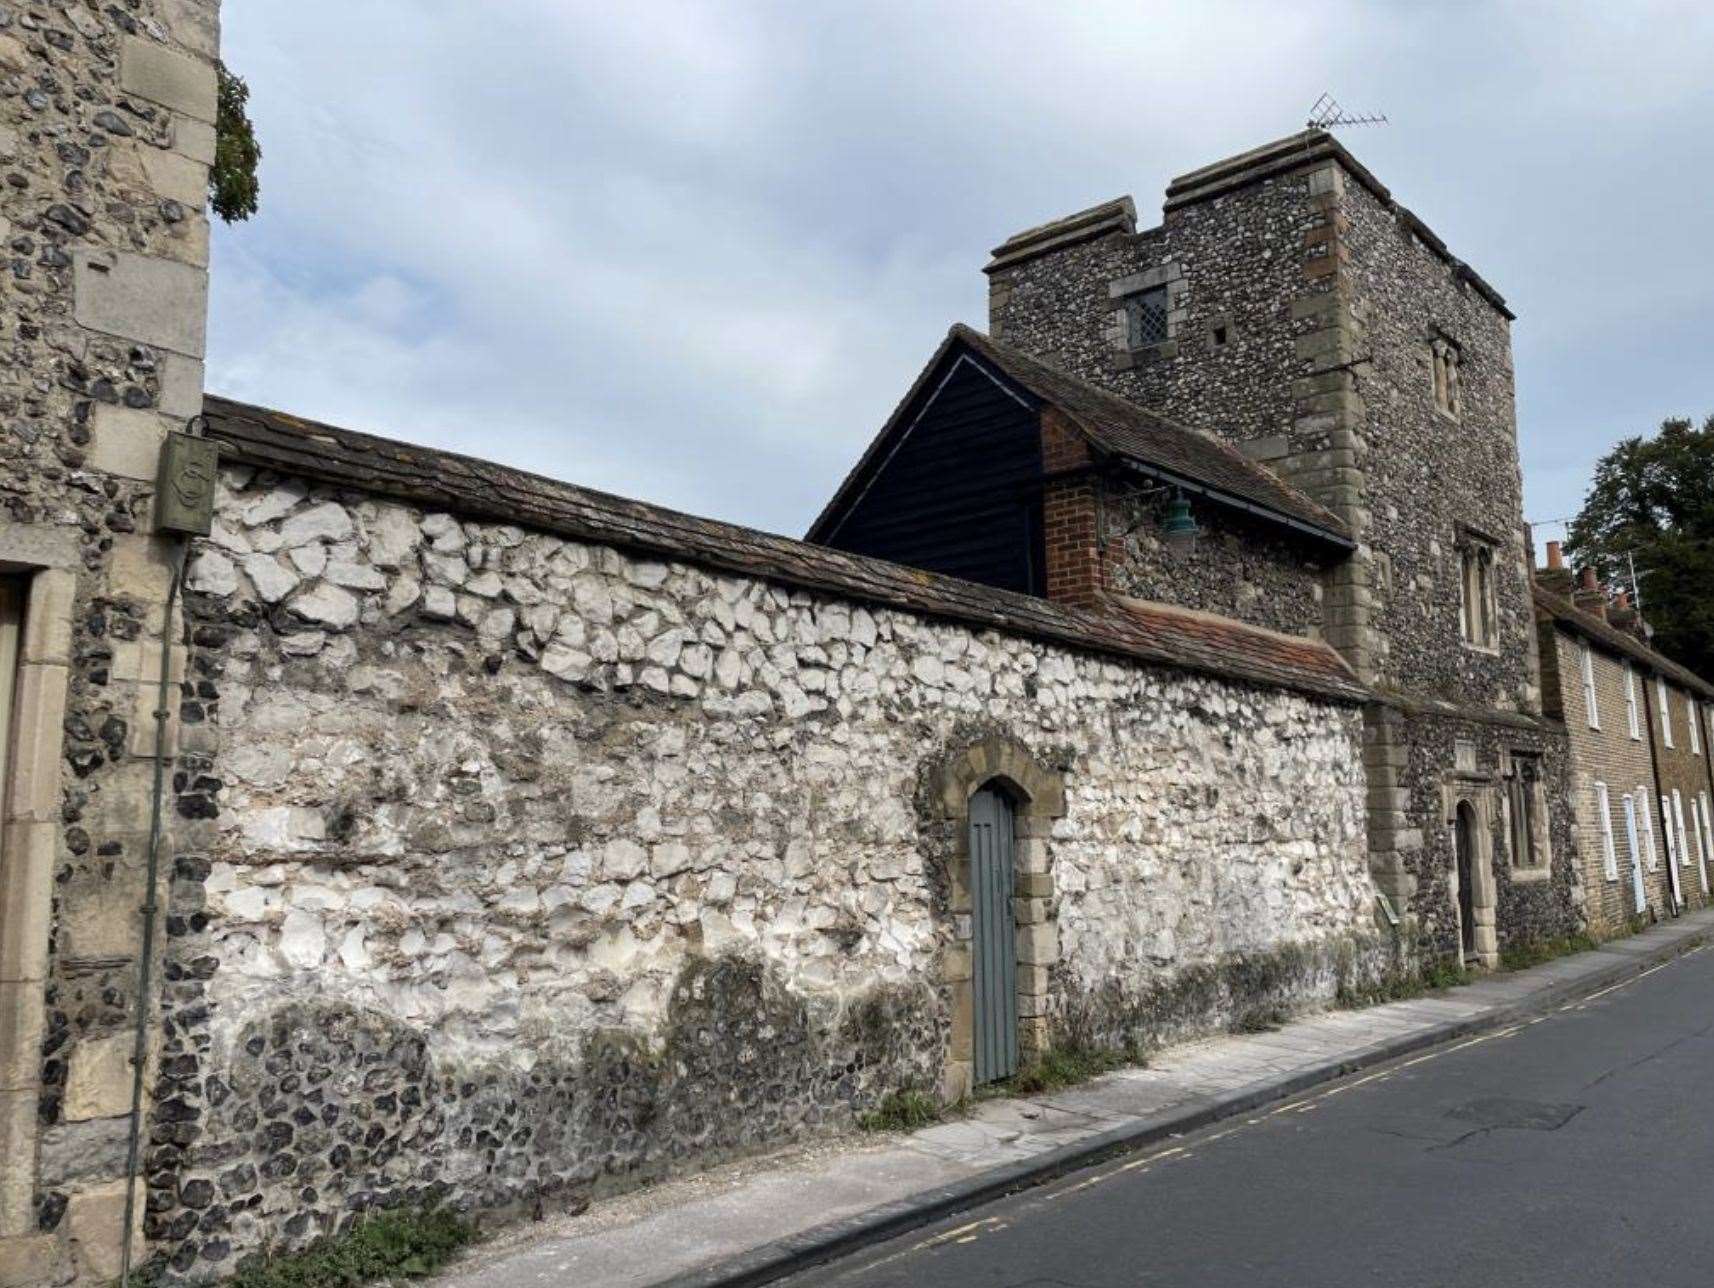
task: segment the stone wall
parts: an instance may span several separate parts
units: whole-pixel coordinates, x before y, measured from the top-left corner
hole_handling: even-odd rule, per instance
[[[1194,542],[1176,549],[1163,535],[1163,523],[1174,494],[1166,488],[1130,486],[1109,482],[1101,507],[1107,541],[1116,545],[1119,553],[1107,563],[1113,588],[1128,595],[1216,613],[1285,633],[1320,637],[1322,626],[1323,582],[1332,559],[1316,542],[1284,532],[1280,526],[1251,518],[1209,502],[1192,503],[1192,515],[1200,531]]]
[[[0,227],[6,265],[0,291],[0,571],[25,597],[25,641],[9,735],[17,751],[0,791],[8,811],[0,849],[0,1283],[104,1282],[117,1276],[125,1240],[126,1161],[151,789],[156,687],[173,546],[151,536],[156,455],[164,434],[200,411],[208,230],[203,199],[214,142],[217,0],[63,0],[51,5],[0,5]]]
[[[294,1245],[375,1204],[432,1194],[472,1206],[525,1210],[832,1127],[899,1086],[960,1090],[950,1059],[968,961],[956,890],[965,822],[945,809],[946,784],[994,775],[1045,801],[1020,838],[1020,1007],[1027,1043],[1149,1043],[1331,998],[1340,983],[1383,964],[1365,855],[1358,711],[1304,696],[1143,667],[498,525],[478,523],[235,468],[224,474],[217,527],[190,575],[196,696],[183,713],[220,747],[206,780],[186,778],[183,809],[216,814],[214,841],[176,872],[161,1118],[182,1128],[184,1166],[151,1197],[163,1251],[179,1274],[213,1276],[264,1244]]]
[[[1542,721],[1517,449],[1509,315],[1497,296],[1335,141],[1313,130],[1172,181],[1159,228],[1137,231],[1128,201],[1008,242],[990,266],[991,328],[998,337],[1152,408],[1233,442],[1343,519],[1360,544],[1350,557],[1327,570],[1319,599],[1320,632],[1378,692],[1366,734],[1370,841],[1376,881],[1401,912],[1421,915],[1425,948],[1445,947],[1451,841],[1443,812],[1448,788],[1462,781],[1449,755],[1457,744],[1480,748],[1479,760],[1499,771],[1515,729],[1553,741]],[[1461,627],[1460,547],[1473,540],[1493,545],[1497,628],[1491,644],[1466,644]],[[1498,939],[1549,936],[1575,920],[1568,872],[1525,898],[1499,901]],[[1128,294],[1165,287],[1168,336],[1133,349],[1122,314]],[[1452,344],[1461,356],[1461,405],[1454,416],[1439,407],[1430,363],[1435,344]]]
[[[1477,864],[1476,951],[1481,965],[1497,967],[1502,950],[1529,942],[1566,937],[1581,928],[1579,884],[1565,731],[1551,722],[1524,719],[1479,722],[1430,712],[1372,711],[1366,734],[1370,744],[1405,753],[1392,781],[1412,804],[1411,818],[1421,833],[1421,844],[1405,852],[1418,948],[1427,957],[1455,958],[1459,951],[1459,918],[1453,819],[1459,802],[1471,803],[1482,826]],[[1522,866],[1513,851],[1507,812],[1507,787],[1514,755],[1538,757],[1547,812],[1548,866],[1533,871]]]

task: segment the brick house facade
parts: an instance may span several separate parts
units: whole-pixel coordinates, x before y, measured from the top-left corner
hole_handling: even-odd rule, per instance
[[[1710,881],[1714,876],[1714,855],[1708,852],[1709,838],[1702,824],[1702,808],[1710,789],[1705,729],[1689,686],[1662,672],[1655,673],[1646,686],[1649,725],[1657,774],[1657,796],[1663,824],[1670,826],[1682,898],[1687,907],[1699,907],[1710,903]]]
[[[1578,633],[1564,617],[1543,611],[1539,618],[1544,698],[1547,713],[1563,720],[1568,734],[1571,792],[1581,896],[1590,932],[1601,938],[1626,933],[1638,919],[1667,915],[1675,899],[1658,804],[1645,690],[1650,675],[1646,667],[1591,633]]]

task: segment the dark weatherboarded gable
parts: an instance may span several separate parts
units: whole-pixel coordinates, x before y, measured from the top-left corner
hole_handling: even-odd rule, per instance
[[[899,433],[861,467],[849,486],[849,505],[813,538],[844,550],[1022,593],[1042,594],[1041,485],[1042,466],[1038,411],[965,354],[956,354],[944,374],[918,393]]]

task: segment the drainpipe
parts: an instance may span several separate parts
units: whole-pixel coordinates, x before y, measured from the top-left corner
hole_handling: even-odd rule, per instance
[[[146,865],[146,883],[141,907],[142,933],[136,997],[132,1085],[126,1171],[126,1194],[122,1229],[121,1288],[129,1287],[143,1118],[143,1103],[153,953],[158,909],[157,899],[168,725],[171,707],[172,615],[183,578],[190,545],[188,537],[178,542],[165,609],[156,700],[150,833]]]
[[[139,913],[143,924],[136,990],[132,1086],[126,1168],[126,1190],[121,1238],[121,1288],[129,1288],[142,1138],[146,1061],[161,856],[168,733],[172,698],[173,613],[182,585],[192,537],[210,533],[217,452],[216,445],[196,435],[203,417],[199,414],[187,420],[185,431],[168,434],[161,453],[159,480],[154,500],[156,533],[178,536],[164,611],[156,699],[150,829],[143,898]]]

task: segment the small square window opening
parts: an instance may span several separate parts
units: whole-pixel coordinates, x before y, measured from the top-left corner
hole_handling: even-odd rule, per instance
[[[1162,343],[1168,339],[1168,319],[1167,290],[1164,285],[1140,292],[1127,298],[1125,304],[1127,321],[1128,343],[1132,349],[1144,348]]]

